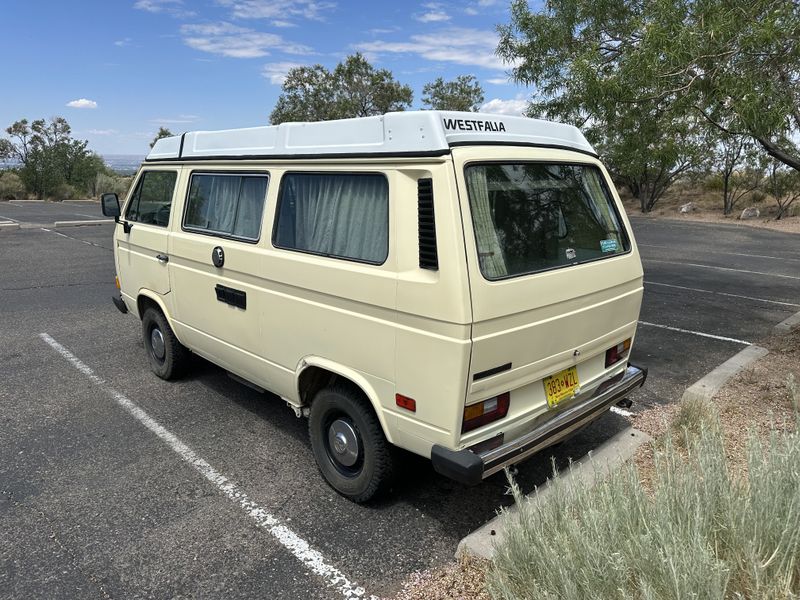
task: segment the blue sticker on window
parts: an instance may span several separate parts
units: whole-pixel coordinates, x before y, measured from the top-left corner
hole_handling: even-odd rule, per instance
[[[617,240],[612,240],[606,239],[600,241],[601,252],[613,252],[617,251],[618,247]]]

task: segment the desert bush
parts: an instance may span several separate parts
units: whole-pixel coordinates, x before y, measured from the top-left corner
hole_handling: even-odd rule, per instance
[[[492,597],[505,600],[534,599],[725,599],[729,598],[786,599],[800,594],[800,468],[800,436],[773,433],[765,444],[754,435],[749,436],[747,476],[731,477],[719,427],[701,425],[697,437],[690,438],[686,450],[676,448],[669,433],[662,447],[655,451],[655,469],[650,492],[645,489],[635,466],[628,465],[592,487],[557,478],[545,501],[526,501],[512,479],[511,486],[519,508],[498,547],[487,575],[487,585]]]
[[[54,190],[51,195],[50,199],[56,201],[61,201],[65,200],[74,199],[78,197],[77,191],[75,187],[69,184],[65,183],[59,183]]]
[[[0,200],[7,200],[20,199],[25,197],[25,186],[21,178],[15,173],[11,171],[4,172],[0,172]]]
[[[104,193],[116,193],[120,199],[124,198],[133,180],[133,176],[123,176],[117,175],[112,172],[107,173],[101,173],[97,174],[92,191],[92,197],[98,197]]]

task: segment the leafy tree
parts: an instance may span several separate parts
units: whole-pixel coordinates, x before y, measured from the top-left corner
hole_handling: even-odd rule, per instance
[[[759,150],[750,137],[731,135],[718,130],[711,130],[706,138],[708,147],[713,148],[708,158],[710,169],[714,174],[713,186],[720,190],[722,196],[723,212],[726,216],[731,214],[742,199],[746,197],[758,188],[764,178],[768,157]]]
[[[776,216],[776,220],[782,219],[787,213],[790,208],[796,201],[800,200],[800,172],[787,167],[778,161],[774,161],[769,169],[767,181],[767,189],[776,201],[778,211]]]
[[[413,94],[411,88],[396,81],[390,71],[385,69],[376,69],[358,52],[348,57],[331,71],[320,65],[298,67],[290,70],[282,87],[282,92],[270,116],[270,123],[275,124],[290,121],[316,121],[377,115],[387,112],[403,110],[412,104]]]
[[[519,60],[513,71],[517,80],[537,85],[539,96],[533,104],[535,110],[573,116],[573,120],[593,118],[610,104],[656,106],[679,117],[695,113],[723,132],[748,136],[773,157],[794,169],[800,169],[800,153],[796,135],[800,129],[800,47],[800,3],[781,0],[756,0],[752,2],[732,2],[728,0],[656,0],[648,3],[637,0],[551,0],[540,13],[531,13],[525,0],[513,0],[511,8],[511,24],[500,28],[499,54],[508,61]]]
[[[152,149],[157,141],[163,138],[170,137],[174,135],[168,128],[161,126],[159,130],[151,143],[149,147]]]
[[[446,81],[440,76],[434,81],[426,84],[423,88],[423,102],[429,109],[436,110],[468,111],[473,112],[477,111],[484,101],[484,92],[476,77],[472,75],[462,75],[451,81]]]
[[[88,141],[75,140],[71,136],[71,129],[64,117],[54,117],[49,121],[38,119],[30,123],[25,119],[16,122],[6,129],[9,139],[0,141],[0,156],[11,158],[21,163],[18,173],[27,190],[40,198],[56,195],[64,195],[64,190],[86,190],[98,172],[105,170],[105,166],[101,158],[87,149]]]

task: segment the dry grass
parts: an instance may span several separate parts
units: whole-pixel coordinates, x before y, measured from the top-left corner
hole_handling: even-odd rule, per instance
[[[439,569],[413,573],[405,582],[401,591],[394,600],[487,600],[491,599],[485,588],[485,578],[487,566],[487,562],[478,558],[465,557],[458,561]]]

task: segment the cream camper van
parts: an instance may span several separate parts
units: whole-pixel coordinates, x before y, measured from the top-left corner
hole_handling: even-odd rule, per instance
[[[334,121],[188,133],[158,141],[141,167],[123,207],[113,193],[102,197],[104,214],[115,217],[114,254],[120,292],[116,307],[141,319],[144,344],[154,373],[165,380],[180,375],[191,352],[284,399],[298,416],[308,416],[311,448],[322,475],[340,494],[361,503],[388,486],[396,447],[430,458],[437,472],[471,485],[561,440],[618,403],[645,382],[646,370],[628,364],[643,293],[642,267],[629,223],[606,170],[583,135],[570,125],[487,114],[427,111]]]

